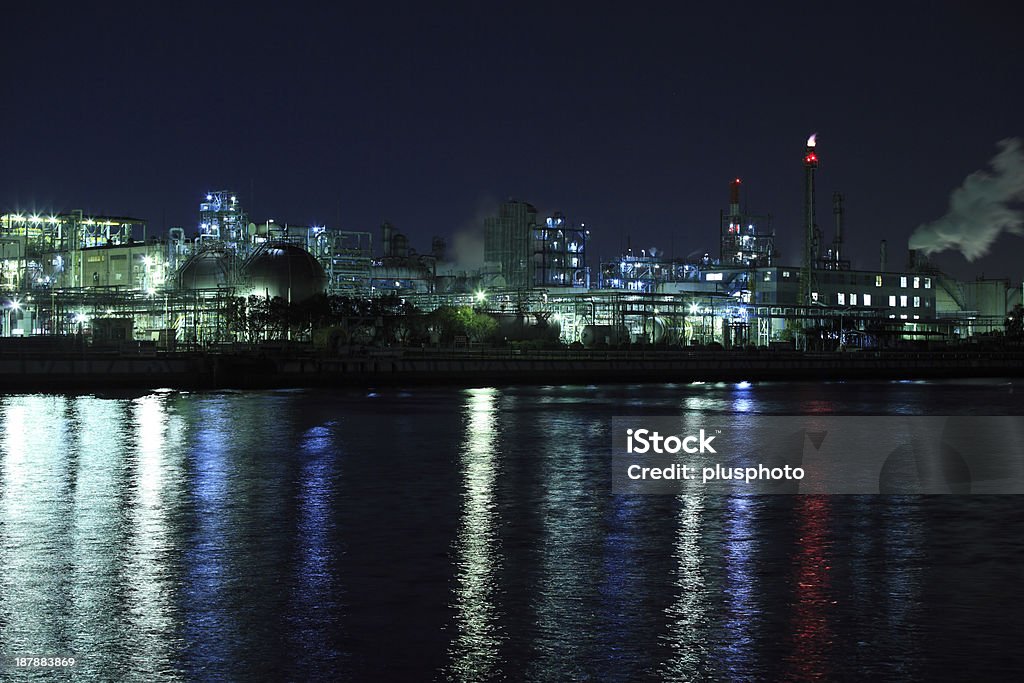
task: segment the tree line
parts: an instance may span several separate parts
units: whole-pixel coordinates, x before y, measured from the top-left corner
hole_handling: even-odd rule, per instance
[[[248,343],[289,340],[317,342],[321,345],[355,344],[402,345],[451,344],[461,337],[473,342],[486,342],[495,338],[499,325],[493,317],[467,306],[443,306],[426,313],[397,296],[371,298],[319,295],[305,301],[289,303],[280,297],[268,298],[260,296],[232,297],[224,311],[229,333],[236,341]]]

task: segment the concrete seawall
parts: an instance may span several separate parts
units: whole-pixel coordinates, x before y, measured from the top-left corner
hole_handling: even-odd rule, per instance
[[[473,386],[496,384],[582,384],[636,382],[640,383],[761,380],[798,381],[853,379],[927,379],[951,377],[1024,376],[1024,353],[983,351],[969,352],[786,354],[771,353],[541,352],[519,355],[497,352],[447,352],[383,353],[329,357],[283,352],[248,351],[235,353],[192,353],[158,354],[149,357],[104,353],[0,355],[0,377],[5,391],[93,390],[111,388],[190,388],[194,389],[441,384]]]
[[[213,384],[213,364],[201,356],[185,355],[163,355],[152,357],[124,356],[107,354],[34,355],[0,356],[0,381],[4,391],[43,391],[69,389],[82,390],[109,388],[207,387]]]
[[[384,357],[353,359],[290,359],[276,362],[275,373],[279,378],[308,378],[318,384],[415,384],[419,383],[472,384],[519,384],[724,381],[761,380],[912,379],[955,377],[1024,376],[1024,354],[852,354],[793,355],[755,354],[695,354],[685,357],[650,353],[641,355],[589,357],[564,354],[514,357]]]

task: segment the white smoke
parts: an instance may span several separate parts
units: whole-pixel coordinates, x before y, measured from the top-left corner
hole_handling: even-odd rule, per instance
[[[452,237],[451,249],[455,264],[462,270],[472,270],[481,267],[484,263],[484,241],[482,222],[480,227],[470,230],[461,230]]]
[[[480,269],[484,264],[484,223],[487,218],[496,215],[500,201],[495,197],[487,193],[477,197],[473,216],[461,222],[449,241],[448,260],[447,268],[452,272],[470,272]]]
[[[1024,234],[1024,211],[1011,205],[1024,201],[1024,154],[1021,149],[1021,139],[1014,138],[999,141],[1000,152],[989,162],[994,171],[980,170],[969,175],[961,186],[951,194],[949,211],[941,218],[933,222],[920,225],[910,237],[909,248],[922,250],[927,254],[952,249],[959,250],[969,262],[984,256],[1001,233]]]

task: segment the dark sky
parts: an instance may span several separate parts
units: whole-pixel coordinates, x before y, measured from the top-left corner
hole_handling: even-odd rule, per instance
[[[848,236],[855,265],[875,267],[880,238],[888,238],[891,264],[902,260],[911,230],[946,213],[950,192],[994,156],[999,139],[1024,135],[1024,40],[1015,3],[959,2],[948,3],[808,3],[673,3],[660,12],[641,3],[536,5],[480,2],[455,12],[431,4],[337,3],[332,7],[276,2],[273,10],[156,2],[128,6],[36,3],[5,9],[0,54],[0,210],[73,210],[145,217],[153,228],[197,224],[198,202],[207,189],[236,189],[252,217],[373,231],[389,219],[424,252],[433,234],[448,236],[473,227],[502,199],[513,196],[587,224],[595,238],[592,256],[610,256],[631,240],[632,246],[717,253],[717,223],[731,177],[741,176],[749,208],[772,213],[784,261],[799,262],[803,143],[810,132],[819,132],[819,221],[831,241],[831,192],[846,194]],[[1021,237],[1003,236],[990,255],[972,264],[949,252],[936,260],[956,274],[1022,277]]]

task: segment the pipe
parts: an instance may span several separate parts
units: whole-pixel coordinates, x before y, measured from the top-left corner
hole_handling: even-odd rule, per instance
[[[843,238],[842,234],[843,222],[843,195],[838,192],[834,192],[833,197],[833,210],[835,222],[835,235],[833,243],[833,260],[838,263],[841,259],[841,254]]]

